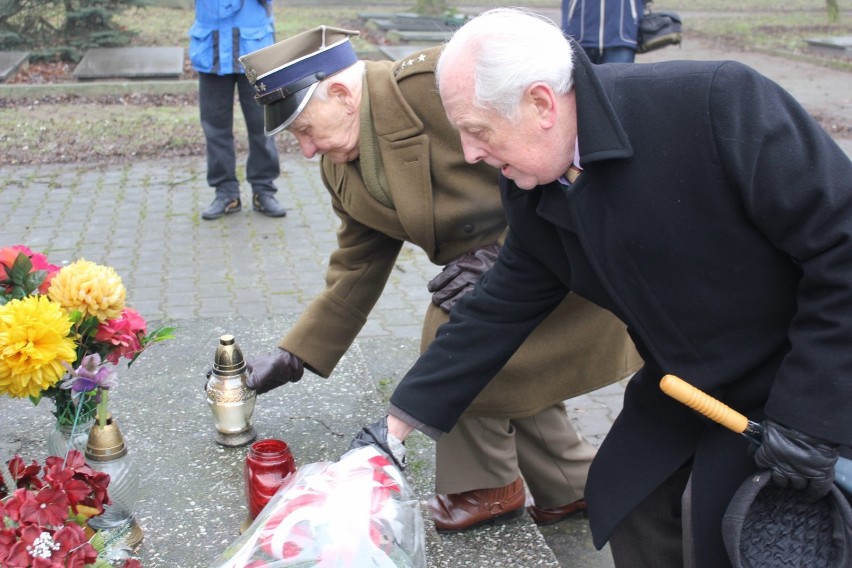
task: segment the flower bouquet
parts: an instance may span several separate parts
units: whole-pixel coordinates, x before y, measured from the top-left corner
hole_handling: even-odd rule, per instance
[[[304,465],[288,477],[243,535],[231,544],[214,562],[211,568],[327,567],[426,568],[424,527],[416,496],[399,469],[373,446],[365,446],[347,452],[336,462],[320,462]]]
[[[37,462],[27,465],[18,455],[9,461],[0,482],[0,566],[11,568],[113,567],[103,556],[108,544],[97,535],[90,540],[85,531],[86,522],[89,518],[102,512],[104,504],[109,503],[107,490],[109,475],[94,470],[85,464],[82,454],[72,449],[65,458],[51,456],[46,459],[44,469]],[[122,568],[141,568],[141,563],[125,551]]]
[[[173,337],[174,328],[163,327],[148,333],[146,322],[138,312],[125,305],[126,290],[114,268],[81,259],[61,268],[48,262],[45,255],[19,245],[0,249],[0,393],[19,398],[28,397],[37,405],[42,398],[50,398],[55,406],[54,414],[59,425],[79,424],[91,419],[96,413],[102,428],[106,419],[109,390],[117,384],[115,367],[123,357],[130,366],[147,346]]]

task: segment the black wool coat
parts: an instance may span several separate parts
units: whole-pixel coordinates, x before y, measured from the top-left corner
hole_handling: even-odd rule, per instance
[[[746,439],[706,420],[660,392],[659,381],[666,372],[677,375],[758,421],[765,416],[835,444],[852,445],[852,162],[788,92],[750,68],[734,62],[682,62],[592,66],[575,43],[575,81],[582,174],[570,189],[554,183],[525,192],[504,178],[500,183],[511,230],[495,267],[456,308],[431,347],[406,376],[392,396],[391,405],[434,428],[448,432],[463,409],[527,333],[569,289],[612,311],[625,322],[645,363],[626,388],[624,406],[593,463],[586,491],[594,543],[601,548],[623,517],[682,465],[693,463],[693,517],[699,566],[717,568],[728,564],[721,537],[721,518],[732,494],[755,468]]]

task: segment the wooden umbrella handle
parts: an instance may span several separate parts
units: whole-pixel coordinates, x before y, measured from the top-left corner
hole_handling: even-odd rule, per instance
[[[660,387],[663,392],[710,419],[737,433],[743,434],[748,427],[749,421],[747,417],[707,394],[676,376],[668,374],[660,380]]]

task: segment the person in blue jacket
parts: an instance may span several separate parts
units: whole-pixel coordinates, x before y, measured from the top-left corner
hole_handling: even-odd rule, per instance
[[[284,217],[287,209],[277,201],[275,181],[281,172],[275,139],[264,134],[263,108],[254,101],[255,91],[248,81],[238,60],[240,56],[275,43],[274,23],[270,0],[195,0],[196,18],[190,30],[190,60],[199,77],[199,100],[201,125],[205,136],[207,152],[207,181],[215,190],[215,200],[202,214],[203,219],[212,220],[241,210],[240,187],[236,172],[236,158],[233,129],[234,107],[234,86],[238,91],[241,110],[247,125],[249,148],[246,166],[246,178],[252,188],[254,209],[270,217]]]
[[[577,41],[593,63],[634,62],[638,43],[638,27],[644,11],[644,0],[562,0],[562,31]]]

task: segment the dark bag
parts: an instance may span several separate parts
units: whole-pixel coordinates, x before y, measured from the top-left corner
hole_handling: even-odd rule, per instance
[[[650,7],[651,2],[647,2],[643,18],[639,21],[638,44],[637,53],[645,53],[671,45],[680,45],[682,38],[682,24],[680,16],[676,13],[668,11],[653,12]]]

